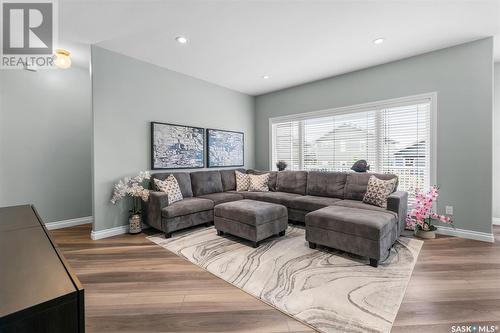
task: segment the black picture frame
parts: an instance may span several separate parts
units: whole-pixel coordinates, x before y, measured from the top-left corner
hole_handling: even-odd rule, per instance
[[[243,167],[245,162],[245,158],[244,149],[245,146],[244,141],[245,137],[244,132],[235,131],[218,129],[208,128],[206,130],[206,140],[207,167],[210,168],[235,167]],[[237,134],[241,135],[241,155],[242,153],[241,160],[241,164],[222,165],[213,163],[211,159],[210,148],[210,132],[214,132],[213,131]]]
[[[151,140],[150,144],[151,148],[150,152],[151,154],[151,170],[163,170],[186,169],[200,169],[205,167],[205,132],[204,128],[186,125],[158,122],[153,122],[153,120],[150,124],[150,128]],[[202,140],[201,147],[201,165],[194,166],[180,165],[177,167],[167,167],[158,165],[155,161],[157,160],[156,156],[155,141],[155,126],[168,126],[175,127],[186,128],[194,130],[201,131],[200,136]]]

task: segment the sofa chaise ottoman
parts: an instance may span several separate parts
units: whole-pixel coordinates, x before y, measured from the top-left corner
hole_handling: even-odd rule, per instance
[[[370,266],[377,267],[380,260],[386,258],[390,249],[398,237],[398,217],[396,213],[389,211],[379,211],[339,206],[330,206],[309,213],[305,216],[306,234],[306,239],[309,243],[310,248],[316,248],[317,244],[367,257],[370,259]]]
[[[277,204],[246,199],[219,204],[214,207],[214,224],[218,235],[220,236],[226,233],[243,238],[252,242],[253,247],[259,247],[259,242],[271,236],[275,235],[284,236],[288,223],[287,207]]]

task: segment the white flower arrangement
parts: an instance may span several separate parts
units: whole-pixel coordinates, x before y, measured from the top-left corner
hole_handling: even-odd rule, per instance
[[[149,190],[143,187],[144,181],[148,180],[152,177],[148,171],[142,171],[136,176],[131,178],[127,177],[121,179],[118,183],[114,185],[114,190],[113,195],[111,199],[111,203],[116,204],[123,199],[128,196],[133,198],[134,207],[131,211],[132,214],[137,214],[141,212],[139,208],[140,204],[139,199],[142,199],[144,201],[148,201],[149,197]]]

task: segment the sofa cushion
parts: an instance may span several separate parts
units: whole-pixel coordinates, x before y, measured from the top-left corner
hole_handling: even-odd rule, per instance
[[[306,194],[307,178],[307,171],[282,171],[278,173],[277,180],[277,191],[282,192],[294,193],[304,195]]]
[[[157,173],[152,175],[151,180],[151,188],[155,191],[159,191],[159,190],[154,182],[154,178],[155,179],[165,180],[168,176],[172,174],[176,179],[179,185],[183,198],[192,197],[193,195],[190,174],[186,172],[176,172],[174,173]]]
[[[275,203],[285,205],[286,207],[290,207],[292,200],[302,195],[292,193],[280,192],[246,192],[238,192],[246,199],[250,199],[260,201]]]
[[[237,170],[243,173],[245,173],[245,169],[240,169],[220,170],[219,171],[221,175],[222,187],[223,185],[223,191],[226,191],[235,190],[236,188],[235,170]]]
[[[385,212],[395,215],[397,215],[394,211],[390,211],[385,208],[380,207],[364,203],[361,201],[354,200],[350,200],[346,199],[348,200],[341,200],[334,203],[335,206],[340,206],[345,207],[362,209],[374,211]]]
[[[240,200],[244,199],[242,198],[244,197],[240,194],[227,192],[222,192],[218,193],[213,193],[200,196],[199,197],[199,198],[208,199],[214,202],[214,206],[222,203]]]
[[[285,206],[263,202],[259,202],[252,200],[242,200],[239,201],[217,205],[214,210],[214,214],[215,216],[255,226],[255,225],[259,225],[279,219],[287,216],[287,210]]]
[[[213,201],[208,199],[198,198],[190,197],[192,198],[186,198],[180,201],[174,203],[162,209],[162,217],[167,218],[172,218],[191,214],[199,212],[213,209],[214,205]]]
[[[306,217],[306,227],[312,227],[329,230],[373,240],[378,241],[397,227],[396,217],[392,214],[385,212],[337,206],[329,206],[307,214]]]
[[[246,171],[249,174],[259,175],[269,173],[269,178],[268,182],[269,190],[272,191],[276,191],[277,189],[277,178],[278,172],[276,171],[266,171],[251,169],[250,169]]]
[[[307,179],[307,194],[315,196],[330,197],[344,199],[344,190],[346,182],[347,177],[347,173],[337,172],[327,172],[309,171]]]
[[[192,188],[194,196],[199,196],[212,193],[223,192],[223,189],[221,175],[219,171],[199,171],[197,172],[191,172],[191,178]]]
[[[332,205],[342,199],[317,196],[312,196],[308,195],[306,196],[301,196],[293,199],[290,204],[290,208],[307,211],[312,211],[316,210]]]
[[[396,175],[390,174],[363,173],[362,173],[348,173],[347,176],[344,194],[344,199],[362,200],[366,192],[369,178],[373,175],[382,180],[387,180],[392,179],[397,177]],[[394,192],[397,188],[397,184],[395,185]]]

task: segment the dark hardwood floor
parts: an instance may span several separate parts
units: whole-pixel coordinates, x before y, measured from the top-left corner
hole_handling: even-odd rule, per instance
[[[50,231],[55,240],[85,288],[86,332],[307,332],[311,329],[187,261],[148,241],[144,235],[123,235],[96,241],[89,240],[90,225]],[[425,242],[394,325],[393,332],[451,332],[451,325],[491,323],[500,327],[500,227],[495,227],[495,236],[498,242],[493,244],[450,237],[443,237]]]

